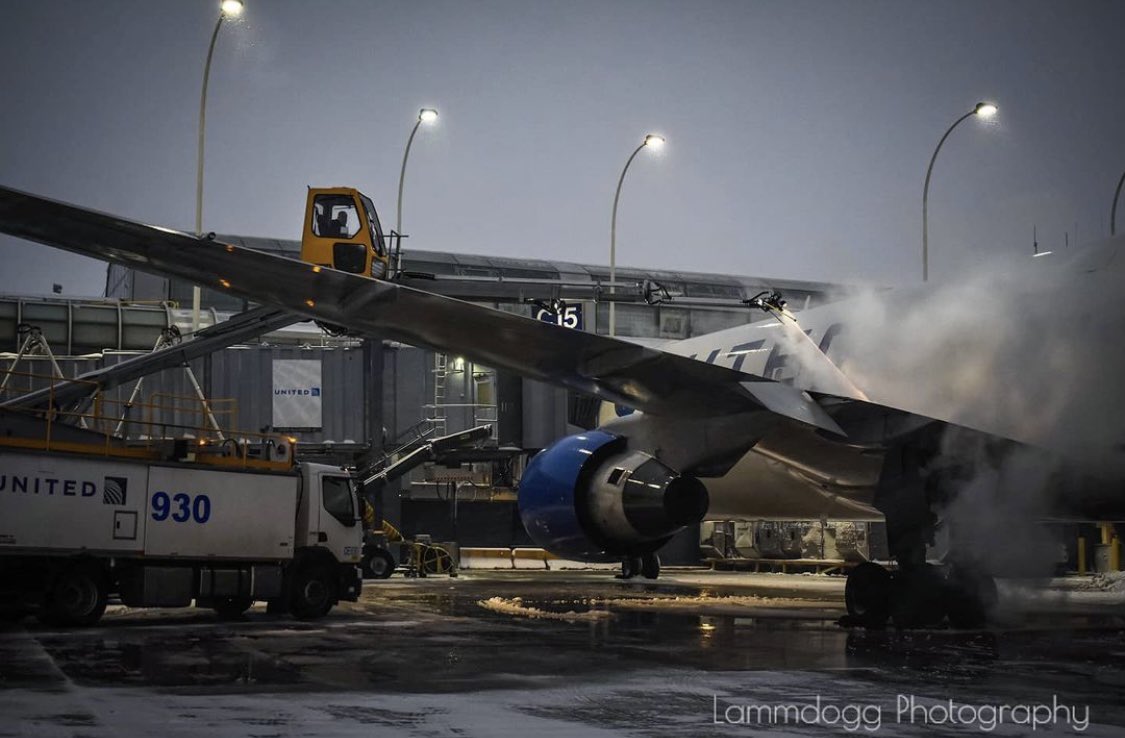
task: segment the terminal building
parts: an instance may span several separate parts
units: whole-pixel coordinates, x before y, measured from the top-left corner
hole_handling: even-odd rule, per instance
[[[511,546],[526,542],[515,506],[514,488],[526,457],[575,429],[595,426],[600,405],[586,397],[450,356],[373,337],[334,335],[311,322],[296,323],[190,361],[189,369],[172,367],[107,392],[120,406],[157,407],[152,398],[178,398],[174,412],[160,405],[168,423],[186,427],[214,421],[231,428],[286,433],[297,440],[298,455],[349,464],[400,449],[422,438],[440,436],[490,423],[490,452],[420,466],[382,490],[380,515],[407,533],[473,546]],[[844,291],[839,285],[714,274],[618,268],[616,290],[610,294],[608,268],[555,261],[490,257],[437,251],[405,250],[401,265],[406,284],[582,330],[608,334],[610,300],[614,301],[616,336],[649,343],[683,339],[762,318],[741,302],[767,289],[781,291],[794,313],[836,298]],[[57,371],[71,377],[125,360],[191,331],[192,284],[112,265],[108,267],[104,300],[0,296],[0,344],[9,365],[23,352],[7,379],[6,396],[34,382],[23,375]],[[200,327],[216,324],[253,307],[229,294],[203,289]],[[218,240],[296,258],[300,242],[219,235]],[[698,532],[687,548],[698,552]]]

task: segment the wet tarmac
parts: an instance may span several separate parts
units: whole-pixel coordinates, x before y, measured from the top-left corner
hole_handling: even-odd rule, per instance
[[[382,735],[747,735],[765,731],[780,735],[874,734],[1125,735],[1125,608],[1119,598],[1074,598],[1021,608],[1020,594],[1010,592],[1000,625],[984,631],[870,631],[841,629],[843,578],[673,572],[658,583],[614,580],[604,572],[481,573],[445,578],[368,582],[361,602],[340,606],[325,620],[301,624],[254,609],[238,622],[220,622],[207,610],[111,611],[97,628],[68,631],[47,628],[32,620],[0,630],[0,736],[204,735],[213,736]]]

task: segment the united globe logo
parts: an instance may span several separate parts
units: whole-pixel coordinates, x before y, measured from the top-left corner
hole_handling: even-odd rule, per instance
[[[110,505],[125,505],[127,498],[127,479],[122,477],[110,476],[104,477],[103,496],[103,504]]]

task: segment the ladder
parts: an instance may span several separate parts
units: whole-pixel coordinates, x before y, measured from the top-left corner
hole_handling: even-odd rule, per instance
[[[434,400],[428,420],[436,435],[443,436],[447,434],[447,424],[446,407],[448,368],[448,355],[441,352],[435,352],[433,373],[434,379]]]

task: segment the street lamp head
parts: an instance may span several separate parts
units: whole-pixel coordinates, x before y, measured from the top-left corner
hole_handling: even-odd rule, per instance
[[[998,109],[996,105],[988,102],[980,102],[975,106],[974,113],[979,117],[983,119],[988,119],[992,117],[997,113]]]
[[[653,134],[648,134],[644,140],[644,146],[658,150],[662,148],[665,144],[665,138],[659,135]]]
[[[222,14],[228,17],[235,18],[240,16],[244,8],[244,4],[242,0],[222,0],[220,5]]]
[[[438,112],[433,109],[421,109],[419,115],[419,121],[423,123],[428,124],[435,122],[438,117]]]

